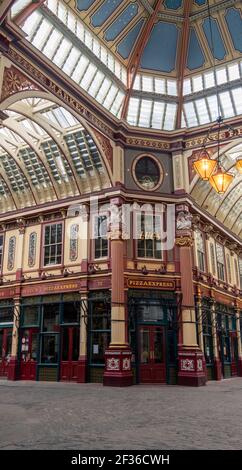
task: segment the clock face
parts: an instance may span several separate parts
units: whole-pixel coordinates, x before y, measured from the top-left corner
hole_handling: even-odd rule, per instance
[[[135,164],[134,171],[134,176],[137,183],[142,189],[147,190],[153,190],[157,188],[161,183],[163,176],[163,171],[161,166],[159,162],[155,158],[148,156],[142,156],[137,159]]]

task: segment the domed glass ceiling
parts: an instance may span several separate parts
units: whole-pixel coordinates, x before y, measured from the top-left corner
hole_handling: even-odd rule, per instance
[[[183,127],[193,127],[207,124],[217,119],[217,108],[216,83],[219,88],[218,98],[223,118],[229,118],[242,114],[242,2],[234,0],[210,0],[211,24],[209,21],[207,0],[67,0],[47,0],[35,9],[24,21],[20,22],[21,13],[28,8],[29,0],[17,0],[12,9],[12,19],[23,28],[27,40],[45,56],[46,60],[81,87],[84,91],[117,118],[126,120],[130,125],[169,131]]]

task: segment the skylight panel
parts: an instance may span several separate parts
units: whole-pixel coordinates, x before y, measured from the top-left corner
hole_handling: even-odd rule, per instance
[[[162,127],[163,118],[165,105],[164,102],[154,102],[152,117],[151,124],[151,128],[157,129],[161,129]]]
[[[127,118],[127,122],[131,125],[136,126],[137,124],[138,113],[140,104],[140,100],[137,98],[130,98],[128,113]]]
[[[88,92],[91,96],[95,97],[104,79],[104,75],[101,71],[97,71],[97,72],[94,78],[88,91]]]
[[[99,90],[96,96],[96,100],[100,103],[102,104],[110,89],[112,84],[111,80],[106,77],[101,85]]]
[[[233,88],[235,89],[231,90],[237,114],[242,114],[242,87],[237,87],[239,88]]]
[[[141,88],[141,78],[140,74],[137,74],[134,81],[133,89],[140,90]]]
[[[207,101],[209,108],[209,110],[212,121],[215,121],[218,117],[219,112],[218,109],[218,104],[216,95],[212,95],[207,97]]]
[[[183,95],[187,95],[191,93],[192,91],[191,85],[191,81],[189,77],[188,79],[185,79],[183,85]]]
[[[59,46],[59,42],[60,44],[62,37],[63,39],[63,34],[59,31],[57,30],[53,30],[50,35],[42,51],[49,59],[52,59]]]
[[[97,67],[94,65],[90,63],[89,64],[80,83],[81,86],[86,90],[88,90],[89,87],[97,70]]]
[[[186,119],[187,123],[189,127],[197,126],[198,124],[198,122],[193,102],[186,102],[188,103],[184,103],[184,107]]]
[[[215,85],[215,81],[214,72],[212,71],[208,72],[207,71],[204,75],[204,79],[205,87],[206,88],[214,87]]]
[[[64,23],[66,23],[67,17],[67,8],[60,2],[58,2],[58,16],[60,20]]]
[[[224,118],[234,116],[235,113],[234,112],[233,106],[229,92],[222,92],[224,93],[219,93],[220,101],[222,107]]]
[[[139,121],[138,125],[141,127],[150,127],[150,123],[152,106],[152,101],[148,100],[141,100],[141,105],[140,110]]]
[[[32,38],[32,37],[38,26],[43,17],[38,11],[35,11],[28,17],[23,26],[23,31],[28,35],[30,42]]]
[[[210,120],[209,113],[208,115],[208,110],[206,102],[204,98],[197,100],[195,102],[196,109],[199,120],[199,124],[205,124],[209,122]]]
[[[107,108],[108,110],[110,109],[113,102],[118,92],[118,89],[116,85],[112,84],[112,85],[103,103],[103,106]]]
[[[83,24],[82,23],[78,21],[76,27],[76,35],[83,43],[84,41],[85,29]]]
[[[44,19],[41,24],[41,28],[39,28],[33,38],[32,44],[40,50],[41,50],[45,43],[53,28],[52,24],[48,21],[49,20]]]
[[[80,83],[82,76],[84,75],[89,63],[89,59],[86,56],[82,55],[81,56],[71,76],[71,77],[75,82]]]
[[[167,80],[167,91],[168,95],[175,96],[177,96],[177,85],[175,80]]]
[[[68,75],[71,76],[71,74],[77,62],[81,55],[79,50],[75,47],[73,47],[70,52],[67,58],[63,67],[63,71]]]
[[[238,79],[240,79],[240,75],[239,64],[237,63],[232,64],[228,65],[228,72],[229,80],[232,81]]]
[[[119,117],[120,117],[121,109],[122,111],[122,106],[125,94],[121,91],[119,91],[114,101],[111,109],[110,110],[113,114]]]
[[[227,77],[226,68],[220,68],[222,69],[217,69],[216,72],[217,84],[219,85],[227,82]]]
[[[55,65],[59,66],[61,68],[65,62],[65,60],[71,49],[72,45],[70,41],[66,38],[64,36],[55,55],[53,59],[52,59]]]
[[[165,118],[164,122],[164,126],[163,126],[165,130],[173,130],[175,126],[175,117],[176,113],[177,105],[173,103],[168,103],[166,106]]]
[[[74,34],[76,30],[76,23],[77,23],[75,15],[69,10],[68,9],[67,25],[68,29],[69,28]]]
[[[192,78],[193,92],[197,92],[203,90],[203,84],[202,75],[198,75],[200,76],[196,76]]]
[[[142,78],[142,90],[148,92],[153,92],[153,77],[149,76],[147,76],[143,75]]]
[[[155,77],[154,82],[155,93],[161,94],[165,94],[166,90],[166,84],[165,79]]]

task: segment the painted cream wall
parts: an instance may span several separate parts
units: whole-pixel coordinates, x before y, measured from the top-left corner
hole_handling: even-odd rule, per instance
[[[65,220],[64,243],[64,257],[63,262],[65,267],[71,267],[71,271],[76,272],[80,271],[80,266],[82,259],[83,254],[82,251],[82,242],[81,238],[85,222],[81,221],[79,217],[67,217]],[[72,261],[70,259],[70,239],[71,227],[73,224],[77,224],[79,228],[78,232],[77,243],[77,259]]]
[[[27,271],[36,272],[37,277],[40,263],[40,255],[41,249],[40,251],[41,230],[41,224],[38,225],[34,225],[29,227],[26,227],[24,237],[24,245],[23,262],[22,267],[23,271]],[[31,233],[33,233],[34,231],[37,235],[36,254],[35,263],[33,267],[29,267],[28,265],[29,243],[29,238]]]
[[[16,271],[18,264],[20,253],[18,247],[19,249],[19,231],[20,230],[16,229],[14,230],[10,230],[5,232],[4,246],[3,267],[3,276],[7,277],[10,280],[15,280],[16,276]],[[7,266],[8,262],[9,241],[12,236],[15,236],[16,238],[15,253],[13,269],[12,270],[8,270]]]

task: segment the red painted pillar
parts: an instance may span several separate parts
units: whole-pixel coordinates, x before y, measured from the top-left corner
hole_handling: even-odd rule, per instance
[[[188,206],[179,206],[179,211],[177,219],[176,244],[179,248],[181,283],[182,299],[180,317],[180,327],[182,330],[182,342],[178,346],[178,384],[183,385],[198,386],[205,385],[206,381],[205,362],[203,353],[198,345],[197,338],[195,304],[195,300],[193,282],[193,258],[192,247],[193,241],[192,237],[191,216],[189,213]]]
[[[116,386],[128,386],[133,384],[133,379],[131,365],[131,357],[132,353],[127,341],[128,335],[127,329],[128,325],[126,317],[125,301],[124,282],[124,268],[125,242],[122,237],[122,229],[120,222],[118,221],[112,224],[109,234],[111,249],[112,286],[111,299],[111,342],[105,354],[105,369],[103,381],[103,385]],[[121,207],[122,202],[119,198],[111,201],[111,203]]]

